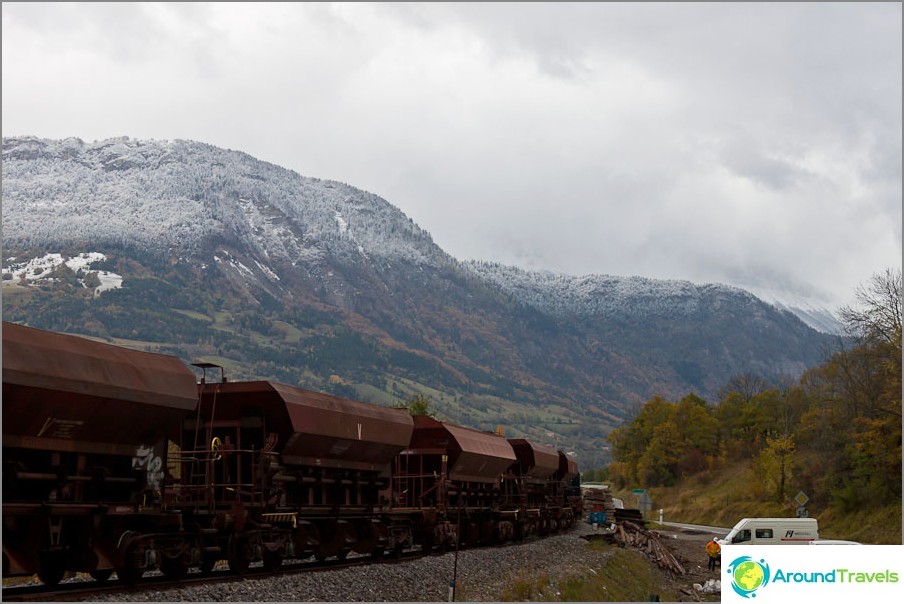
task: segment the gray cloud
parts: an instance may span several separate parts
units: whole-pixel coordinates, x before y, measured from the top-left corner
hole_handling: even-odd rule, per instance
[[[829,305],[846,304],[858,283],[901,260],[902,15],[900,3],[354,3],[156,4],[134,3],[3,3],[3,133],[92,140],[123,135],[139,138],[188,138],[242,151],[307,175],[340,180],[381,195],[408,214],[451,254],[573,273],[600,273],[723,282],[803,297]]]

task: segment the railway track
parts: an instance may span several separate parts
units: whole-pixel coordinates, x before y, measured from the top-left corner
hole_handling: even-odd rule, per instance
[[[443,555],[447,551],[437,550],[426,552],[415,549],[405,551],[398,555],[388,555],[376,559],[371,556],[350,554],[345,560],[334,559],[322,561],[306,560],[285,561],[278,571],[268,571],[260,564],[252,565],[245,573],[238,575],[223,567],[204,574],[193,569],[186,577],[174,580],[156,571],[149,572],[136,584],[124,584],[114,576],[107,581],[99,582],[84,575],[85,580],[71,579],[54,586],[39,584],[3,587],[1,600],[13,602],[66,601],[91,601],[101,595],[107,597],[121,593],[133,593],[147,591],[158,591],[176,588],[234,582],[252,579],[265,579],[276,576],[308,572],[318,572],[348,568],[372,564],[399,564],[426,556]],[[461,549],[472,549],[500,546],[495,544]]]

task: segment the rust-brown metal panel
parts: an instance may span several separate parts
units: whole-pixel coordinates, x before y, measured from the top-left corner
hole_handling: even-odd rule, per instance
[[[552,447],[533,443],[525,439],[509,439],[520,464],[522,476],[541,479],[549,479],[559,470],[560,460],[558,451]]]
[[[444,423],[443,425],[457,444],[459,451],[457,455],[450,455],[448,475],[450,479],[477,482],[492,482],[499,478],[511,465],[516,459],[513,448],[504,437],[489,433]]]
[[[279,434],[278,446],[281,447],[292,434],[292,430],[285,403],[270,382],[263,381],[205,383],[201,388],[200,418],[204,427],[212,419],[215,423],[237,422],[246,416],[256,416],[265,418],[268,431]]]
[[[36,329],[3,321],[2,332],[3,401],[2,408],[4,446],[65,450],[64,442],[77,443],[81,450],[104,452],[120,452],[122,446],[149,445],[178,430],[181,417],[194,410],[197,400],[197,388],[194,374],[178,357],[140,351],[95,341],[86,338]]]
[[[403,449],[409,445],[413,427],[413,419],[406,409],[395,409],[267,381],[214,384],[205,385],[204,408],[206,418],[213,406],[213,392],[217,391],[216,416],[218,420],[239,419],[244,412],[255,411],[263,415],[270,429],[280,431],[279,449],[285,464],[313,465],[328,467],[381,470]]]
[[[414,416],[414,429],[411,440],[411,449],[416,450],[440,450],[447,451],[451,442],[454,444],[454,440],[441,422],[427,416],[422,415]]]
[[[413,419],[407,409],[396,409],[347,399],[331,395],[283,385],[272,384],[285,402],[294,432],[283,450],[283,456],[296,456],[339,466],[346,464],[365,464],[375,468],[389,464],[398,453],[409,445],[413,427]]]
[[[448,456],[448,475],[449,479],[477,482],[495,482],[517,459],[510,444],[504,437],[438,421],[425,416],[416,416],[410,449],[431,452],[444,451]]]
[[[559,459],[560,459],[558,472],[556,474],[556,478],[565,482],[569,482],[579,473],[578,464],[572,455],[567,454],[562,451],[558,451]]]
[[[141,351],[95,341],[82,337],[45,331],[3,321],[3,383],[15,385],[141,403],[186,410],[194,410],[197,394],[195,375],[181,360],[174,356]]]
[[[511,465],[517,459],[511,446],[504,437],[448,424],[443,424],[456,441],[460,450],[459,455],[455,458],[450,457],[449,479],[479,482],[491,482],[497,480]]]

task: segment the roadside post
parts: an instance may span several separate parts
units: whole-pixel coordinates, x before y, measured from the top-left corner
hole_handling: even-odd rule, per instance
[[[798,505],[796,512],[796,517],[801,518],[808,518],[808,511],[804,504],[810,499],[803,491],[799,491],[794,500]]]
[[[632,491],[635,495],[637,499],[637,505],[642,514],[645,521],[647,518],[647,513],[651,511],[652,507],[652,502],[646,490],[637,488]]]

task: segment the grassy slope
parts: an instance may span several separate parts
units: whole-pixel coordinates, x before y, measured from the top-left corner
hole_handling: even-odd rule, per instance
[[[749,462],[743,461],[716,470],[703,477],[693,477],[676,486],[646,489],[652,500],[653,510],[647,515],[648,520],[658,520],[658,510],[662,508],[665,521],[730,527],[743,517],[794,517],[797,504],[791,499],[798,491],[792,486],[789,490],[786,503],[762,500],[752,495],[749,483]],[[830,510],[809,510],[809,515],[818,519],[820,537],[828,539],[845,539],[874,544],[902,544],[902,510],[901,505],[869,510],[869,501],[864,501],[863,508],[854,514],[841,515]],[[637,498],[630,489],[613,495],[624,500],[626,507],[637,508]]]
[[[658,571],[640,551],[629,549],[620,549],[602,542],[594,542],[587,546],[597,549],[614,549],[612,555],[605,565],[589,573],[584,569],[577,569],[574,575],[566,577],[554,577],[544,574],[535,577],[514,579],[501,596],[501,601],[558,601],[581,602],[639,602],[649,600],[652,593],[658,595],[661,601],[678,601],[678,594],[671,592],[663,593]]]

